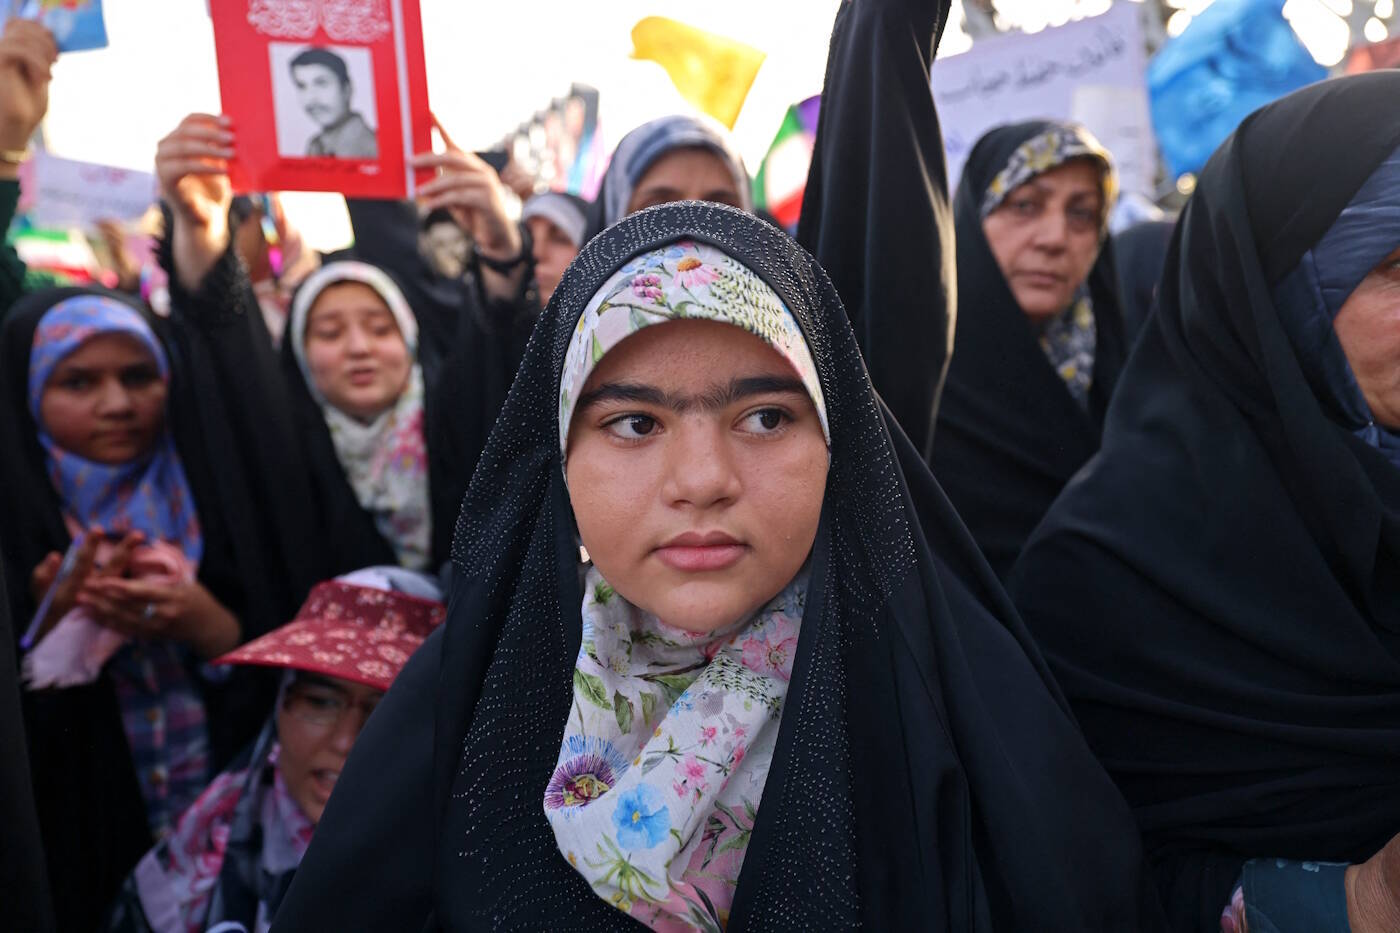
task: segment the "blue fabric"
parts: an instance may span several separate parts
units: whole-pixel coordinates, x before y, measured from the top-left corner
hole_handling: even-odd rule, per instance
[[[1215,150],[1250,112],[1296,89],[1327,77],[1327,70],[1312,58],[1282,15],[1283,0],[1218,0],[1194,18],[1182,34],[1166,43],[1147,66],[1147,81],[1153,125],[1164,158],[1173,175],[1200,171]]]
[[[1396,151],[1374,171],[1326,233],[1272,292],[1281,323],[1296,351],[1306,379],[1329,415],[1400,467],[1400,435],[1376,424],[1332,325],[1343,304],[1366,276],[1400,244],[1400,150]]]
[[[166,431],[148,456],[124,464],[110,465],[89,461],[61,448],[53,441],[40,418],[40,403],[44,388],[57,365],[88,341],[103,334],[122,334],[132,337],[151,353],[162,379],[169,381],[169,364],[166,353],[150,327],[134,309],[118,301],[95,295],[82,295],[58,303],[45,314],[37,327],[31,352],[28,385],[30,411],[38,428],[38,438],[45,451],[51,480],[60,497],[64,514],[86,529],[100,526],[104,531],[141,531],[150,539],[162,539],[177,546],[197,565],[202,555],[203,543],[191,490],[170,433]]]
[[[1350,933],[1344,883],[1346,864],[1275,859],[1254,859],[1245,863],[1242,876],[1249,933]]]

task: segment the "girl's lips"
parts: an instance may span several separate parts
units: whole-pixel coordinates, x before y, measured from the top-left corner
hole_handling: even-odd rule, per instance
[[[352,386],[361,387],[371,385],[377,377],[377,371],[370,369],[352,370],[348,377]]]
[[[670,545],[659,548],[655,552],[659,560],[670,568],[684,572],[712,572],[726,569],[734,565],[744,556],[747,546],[737,543],[702,545]]]

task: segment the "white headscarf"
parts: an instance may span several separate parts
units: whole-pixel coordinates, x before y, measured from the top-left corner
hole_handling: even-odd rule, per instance
[[[392,546],[400,565],[417,571],[427,567],[431,558],[431,516],[427,449],[424,430],[424,385],[421,366],[417,360],[418,324],[398,286],[382,270],[362,262],[344,261],[328,264],[309,276],[294,298],[288,330],[292,348],[311,396],[321,409],[337,457],[361,507],[372,513],[377,530]],[[356,282],[369,286],[383,299],[396,321],[414,362],[407,385],[395,404],[367,425],[331,405],[315,385],[305,354],[305,336],[311,308],[324,289],[343,282]]]

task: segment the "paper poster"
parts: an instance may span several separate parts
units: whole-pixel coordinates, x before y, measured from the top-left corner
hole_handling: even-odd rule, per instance
[[[430,124],[418,0],[212,0],[211,9],[224,113],[232,119],[237,140],[230,173],[236,191],[333,191],[356,197],[409,198],[432,173],[413,173],[407,163],[413,154],[431,149]]]
[[[567,97],[557,98],[505,138],[504,146],[514,164],[535,180],[537,190],[565,191],[591,199],[596,196],[606,166],[608,151],[603,147],[598,117],[600,96],[598,90],[590,86],[574,83]]]
[[[1141,3],[1117,3],[1105,14],[1028,35],[1005,35],[978,40],[968,52],[936,60],[932,70],[932,85],[947,152],[950,185],[955,186],[970,150],[983,133],[997,125],[1039,118],[1077,120],[1085,124],[1115,157],[1123,190],[1149,195],[1155,191],[1157,153],[1145,88],[1145,50],[1141,24]]]
[[[26,164],[23,185],[25,195],[19,209],[27,213],[34,225],[46,227],[89,227],[104,219],[123,221],[141,217],[156,200],[156,183],[154,174],[56,157],[38,150]]]
[[[108,42],[101,0],[9,0],[7,13],[11,17],[39,21],[51,32],[60,52],[84,51],[107,47]]]

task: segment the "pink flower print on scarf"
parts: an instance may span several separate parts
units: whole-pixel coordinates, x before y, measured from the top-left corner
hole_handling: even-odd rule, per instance
[[[773,673],[785,680],[790,679],[797,643],[797,629],[791,620],[779,614],[773,617],[770,624],[755,632],[742,643],[742,664],[756,673]]]

